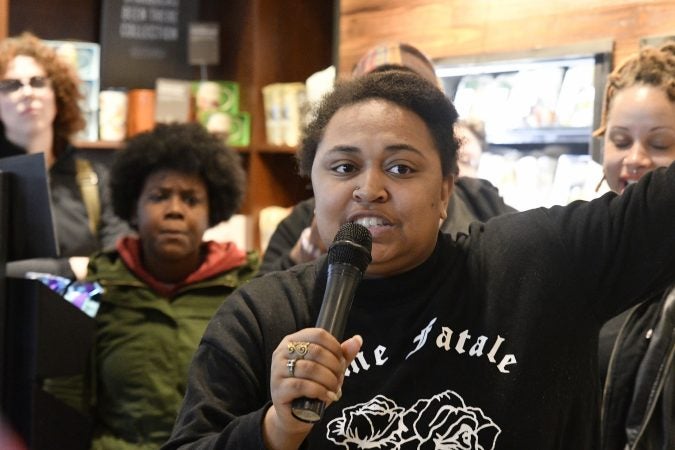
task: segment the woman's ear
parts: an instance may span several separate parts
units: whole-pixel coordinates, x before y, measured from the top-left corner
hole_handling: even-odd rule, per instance
[[[444,221],[448,216],[447,212],[448,204],[454,189],[455,175],[449,175],[443,179],[442,183],[441,190],[440,215],[441,221]]]

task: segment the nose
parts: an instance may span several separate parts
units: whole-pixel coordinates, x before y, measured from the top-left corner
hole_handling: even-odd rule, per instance
[[[32,95],[34,91],[32,86],[31,86],[30,82],[22,82],[22,85],[20,89],[19,89],[21,93],[25,96],[30,96]]]
[[[181,198],[177,195],[173,195],[169,197],[167,203],[166,214],[173,217],[180,216],[184,215],[184,203]]]
[[[636,174],[641,169],[649,167],[652,162],[648,152],[639,140],[636,140],[623,160],[623,164],[629,173]]]
[[[360,202],[381,202],[387,200],[388,194],[384,182],[383,176],[373,171],[369,171],[356,179],[356,187],[353,193],[353,198]]]

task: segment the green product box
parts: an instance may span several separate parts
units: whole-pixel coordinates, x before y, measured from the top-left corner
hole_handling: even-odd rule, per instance
[[[207,115],[213,112],[220,112],[234,115],[239,112],[239,83],[232,81],[196,81],[192,82],[192,92],[194,99],[195,109],[195,113],[198,120],[203,123],[203,116]]]
[[[199,122],[210,132],[226,139],[226,144],[239,147],[245,147],[250,145],[250,114],[247,112],[241,112],[234,114],[225,113],[217,111],[203,113],[199,118]]]
[[[229,135],[226,143],[231,146],[246,147],[250,145],[251,123],[250,114],[247,112],[239,112],[239,113],[231,116],[231,125]]]

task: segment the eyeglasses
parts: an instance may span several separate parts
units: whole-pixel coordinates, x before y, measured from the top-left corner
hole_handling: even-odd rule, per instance
[[[0,93],[12,93],[18,90],[27,85],[29,85],[33,88],[44,88],[50,86],[50,79],[45,76],[33,76],[28,79],[28,83],[26,83],[22,80],[16,79],[8,79],[0,80]]]

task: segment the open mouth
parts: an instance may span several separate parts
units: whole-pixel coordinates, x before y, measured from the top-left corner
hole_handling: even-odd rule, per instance
[[[367,228],[371,228],[390,225],[390,223],[384,219],[380,217],[375,217],[369,216],[371,217],[361,217],[353,221],[355,223],[363,226]]]

